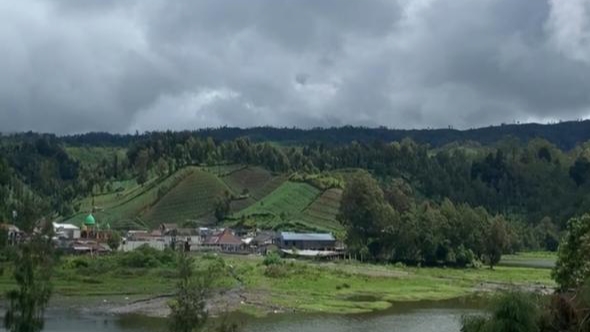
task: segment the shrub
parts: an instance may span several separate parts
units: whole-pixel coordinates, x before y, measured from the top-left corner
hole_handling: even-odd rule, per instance
[[[283,263],[283,262],[279,254],[275,252],[269,252],[265,257],[263,261],[264,266],[279,265]]]

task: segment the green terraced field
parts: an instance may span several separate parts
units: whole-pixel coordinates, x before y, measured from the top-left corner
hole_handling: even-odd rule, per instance
[[[280,175],[274,177],[269,181],[264,184],[261,188],[255,191],[250,193],[251,197],[258,201],[264,198],[272,193],[276,190],[288,180],[288,177],[285,175]]]
[[[244,215],[248,216],[259,215],[271,215],[279,218],[283,214],[287,220],[292,219],[298,219],[303,211],[320,195],[320,190],[310,185],[305,183],[286,182],[257,203],[240,212],[238,215]]]
[[[214,210],[214,204],[216,199],[230,189],[217,177],[211,173],[199,170],[195,170],[181,182],[173,188],[154,205],[145,212],[142,218],[150,225],[155,226],[161,223],[182,223],[188,220],[194,220],[211,214]]]
[[[101,225],[108,223],[113,228],[127,229],[130,228],[145,228],[149,227],[138,216],[150,206],[158,200],[158,191],[165,192],[180,182],[196,170],[193,168],[187,168],[179,171],[164,179],[154,179],[150,181],[142,186],[137,185],[128,187],[128,189],[121,192],[115,192],[109,194],[94,196],[94,205],[99,210],[93,214]],[[80,202],[81,206],[80,213],[69,218],[66,221],[74,224],[81,225],[85,217],[92,209],[93,198],[89,197]]]
[[[303,213],[303,220],[318,227],[321,227],[329,229],[338,229],[342,228],[338,221],[336,219],[339,210],[342,193],[342,189],[329,189],[324,192],[311,204],[307,207]]]
[[[258,167],[247,167],[232,173],[222,178],[223,180],[235,193],[240,194],[246,190],[254,196],[263,189],[266,184],[270,182],[273,178],[272,174],[268,171]]]

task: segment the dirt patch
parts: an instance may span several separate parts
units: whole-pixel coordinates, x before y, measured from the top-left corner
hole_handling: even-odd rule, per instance
[[[538,294],[543,295],[549,295],[555,292],[554,288],[539,284],[513,284],[505,283],[483,282],[479,282],[474,288],[474,292],[484,293],[488,293],[502,291],[510,291],[514,290],[518,291]]]

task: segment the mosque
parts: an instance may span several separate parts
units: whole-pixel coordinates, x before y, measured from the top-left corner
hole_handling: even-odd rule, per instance
[[[103,241],[109,239],[110,228],[110,224],[106,223],[102,229],[100,222],[99,224],[91,212],[85,219],[81,231],[81,238],[89,240]]]

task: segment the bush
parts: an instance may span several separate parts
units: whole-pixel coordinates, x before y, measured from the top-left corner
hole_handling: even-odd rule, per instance
[[[263,261],[264,266],[279,265],[283,263],[283,262],[279,254],[275,252],[269,252],[265,257]]]
[[[462,324],[462,332],[521,332],[538,331],[538,326],[539,310],[533,297],[527,294],[515,292],[511,292],[501,296],[495,304],[493,308],[491,317],[487,318],[483,317],[472,317],[464,318]]]

